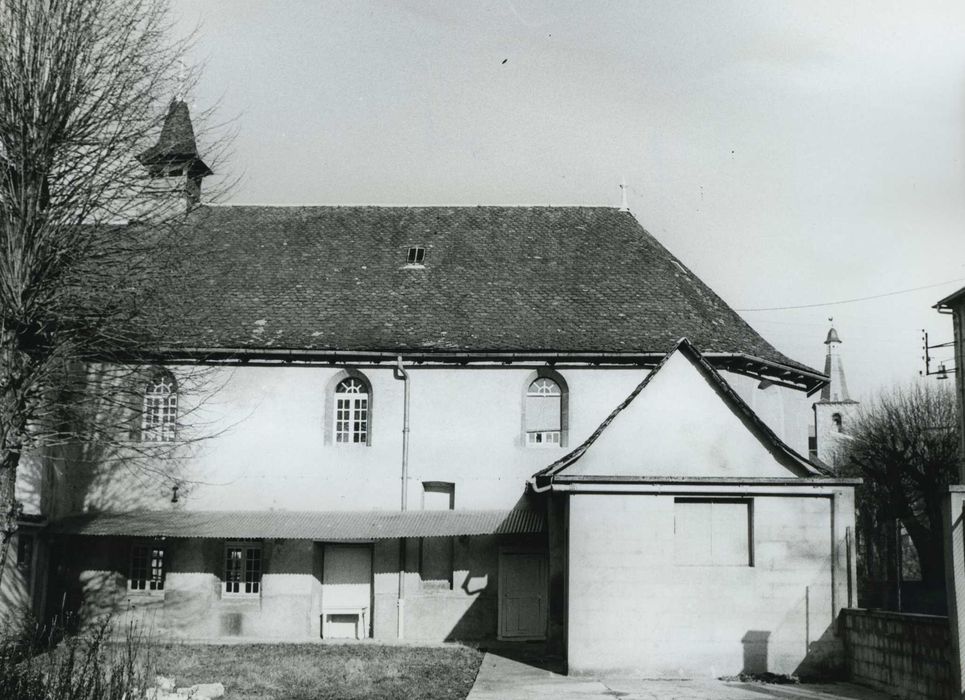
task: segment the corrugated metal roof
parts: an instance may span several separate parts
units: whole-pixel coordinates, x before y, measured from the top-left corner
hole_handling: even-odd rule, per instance
[[[317,512],[264,511],[258,512],[220,511],[135,511],[120,513],[98,513],[72,516],[50,524],[51,532],[76,535],[194,538],[269,538],[325,540],[359,540],[476,535],[537,533],[545,531],[545,519],[541,512],[524,508],[506,510],[473,510],[393,512],[379,511]]]

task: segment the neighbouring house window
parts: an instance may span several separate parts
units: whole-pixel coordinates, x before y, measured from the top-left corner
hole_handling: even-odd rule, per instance
[[[699,499],[677,498],[674,503],[674,530],[675,564],[686,566],[753,566],[753,555],[752,502],[748,500],[724,499]]]
[[[536,447],[559,447],[562,443],[563,392],[559,384],[554,379],[547,377],[539,377],[530,383],[526,395],[524,414],[526,441],[527,446]]]
[[[424,588],[447,590],[452,588],[454,551],[453,537],[428,537],[421,540],[420,575]],[[454,484],[447,482],[423,482],[423,510],[454,510]]]
[[[357,377],[349,377],[339,382],[335,389],[334,400],[334,434],[336,443],[345,444],[367,444],[369,432],[369,390],[367,384]]]
[[[128,588],[132,591],[163,591],[164,587],[165,563],[165,551],[164,546],[156,543],[137,543],[132,546],[131,554],[130,571]]]
[[[261,591],[262,563],[262,549],[260,543],[240,542],[227,543],[225,550],[225,567],[223,583],[223,590],[226,595],[258,595]]]
[[[34,549],[34,536],[21,531],[17,533],[17,568],[24,573],[29,573],[31,569]]]
[[[833,430],[836,432],[842,432],[842,417],[840,413],[833,413],[832,418]]]
[[[176,434],[178,396],[176,383],[173,376],[167,372],[158,372],[148,383],[145,390],[142,413],[141,439],[150,442],[170,442],[175,440]]]

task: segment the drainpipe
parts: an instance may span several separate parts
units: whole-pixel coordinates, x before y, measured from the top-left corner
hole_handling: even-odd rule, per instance
[[[401,476],[401,511],[405,512],[407,507],[408,459],[409,435],[410,377],[403,365],[403,360],[401,354],[397,359],[394,377],[403,381],[404,385],[402,463]],[[399,640],[404,639],[405,599],[405,577],[407,540],[403,536],[400,540],[398,594],[398,625],[397,634]]]

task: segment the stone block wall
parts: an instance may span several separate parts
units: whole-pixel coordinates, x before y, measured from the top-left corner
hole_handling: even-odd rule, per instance
[[[841,612],[840,624],[843,634],[847,668],[852,680],[886,691],[903,700],[941,700],[952,697],[951,668],[951,641],[948,617],[897,613],[872,610],[846,609]]]

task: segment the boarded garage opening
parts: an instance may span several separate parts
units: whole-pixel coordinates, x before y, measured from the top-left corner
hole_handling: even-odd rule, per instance
[[[674,498],[674,535],[675,563],[680,566],[753,566],[752,531],[752,502],[748,500]]]

